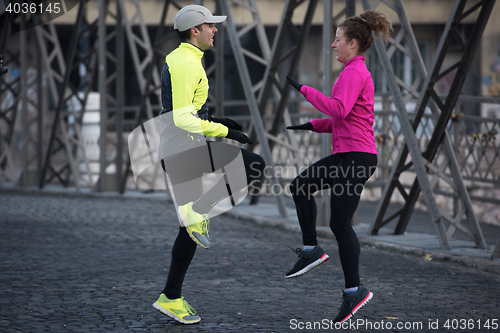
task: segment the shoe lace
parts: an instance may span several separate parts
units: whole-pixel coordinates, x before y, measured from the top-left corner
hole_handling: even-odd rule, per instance
[[[196,311],[193,307],[189,305],[187,301],[182,298],[183,303],[183,307],[188,313],[192,315],[196,315],[197,312]]]
[[[283,245],[289,248],[298,255],[300,256],[301,252],[302,254],[302,249],[298,248],[295,249],[287,245]]]
[[[340,302],[344,304],[345,304],[345,305],[349,311],[349,312],[352,316],[354,315],[352,311],[352,309],[346,299],[347,298],[346,295],[345,291],[343,291],[343,296]]]
[[[200,223],[200,226],[203,231],[204,234],[208,235],[209,223],[209,219],[207,214],[205,214],[203,215],[203,219]]]

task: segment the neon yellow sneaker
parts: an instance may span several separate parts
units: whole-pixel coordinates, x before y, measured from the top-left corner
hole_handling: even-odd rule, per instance
[[[207,214],[203,215],[196,212],[192,209],[193,202],[178,207],[178,212],[185,227],[187,228],[189,236],[199,245],[204,248],[209,248],[210,246],[208,230],[209,230],[209,220]]]
[[[171,300],[167,298],[165,294],[162,293],[157,301],[153,305],[153,307],[175,320],[184,324],[193,324],[198,322],[202,319],[196,314],[196,311],[185,301],[183,297]]]

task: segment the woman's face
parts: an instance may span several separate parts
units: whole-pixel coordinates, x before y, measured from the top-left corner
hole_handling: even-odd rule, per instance
[[[354,39],[346,43],[346,38],[344,35],[344,27],[339,27],[336,31],[336,36],[334,41],[331,46],[335,50],[336,60],[342,63],[344,63],[350,59],[357,55],[357,43]]]

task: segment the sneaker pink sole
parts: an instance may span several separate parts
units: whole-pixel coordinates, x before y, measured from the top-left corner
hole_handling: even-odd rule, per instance
[[[318,259],[310,264],[299,271],[295,273],[288,276],[285,275],[285,278],[291,278],[299,276],[304,274],[317,267],[328,260],[330,258],[329,257],[326,253],[323,255]]]

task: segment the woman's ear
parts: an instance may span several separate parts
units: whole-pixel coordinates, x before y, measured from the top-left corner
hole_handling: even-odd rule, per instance
[[[355,39],[351,39],[350,43],[349,44],[352,49],[356,48],[357,44],[357,40]]]

